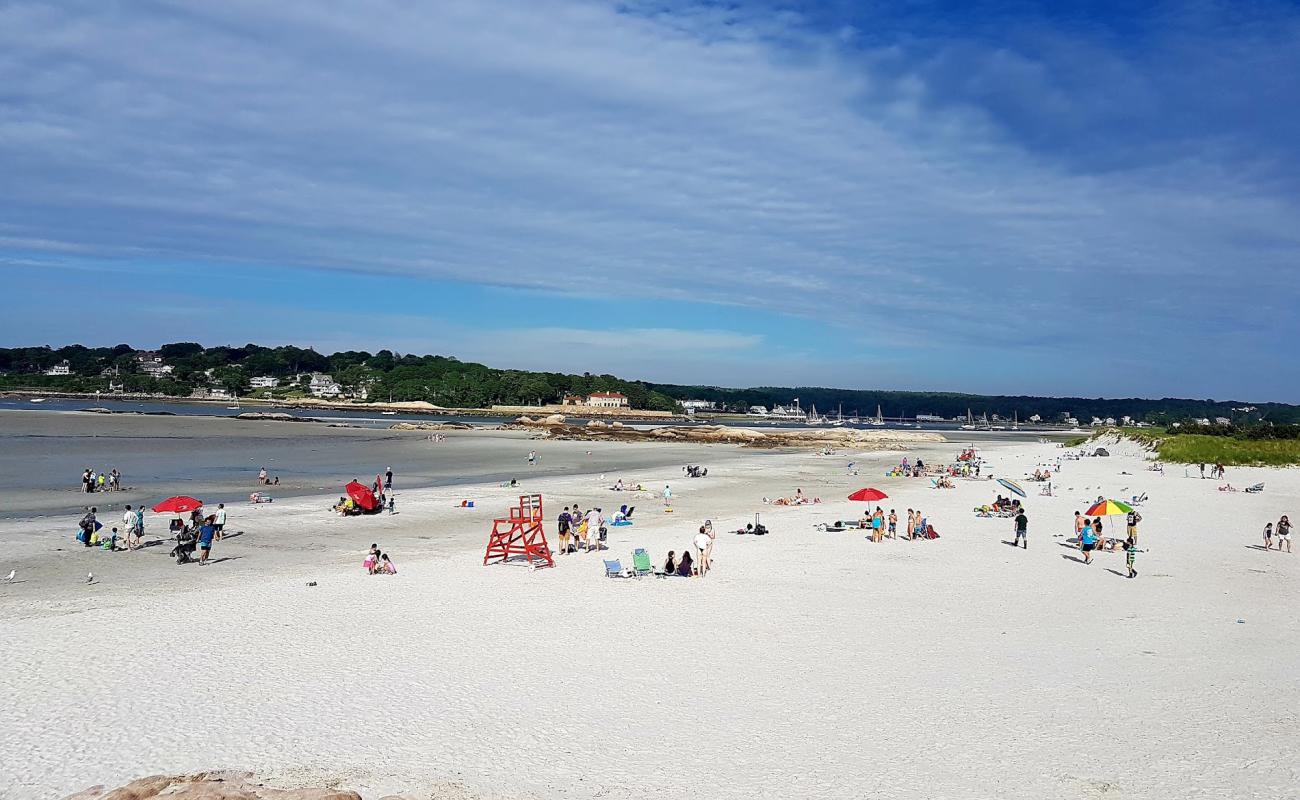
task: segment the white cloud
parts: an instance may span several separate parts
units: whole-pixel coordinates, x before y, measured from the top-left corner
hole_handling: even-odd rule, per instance
[[[765,17],[709,6],[667,6],[647,15],[619,13],[614,4],[573,0],[470,0],[434,4],[233,0],[211,4],[8,3],[0,9],[0,169],[10,180],[0,204],[6,248],[58,249],[139,258],[278,264],[397,273],[584,294],[622,293],[743,305],[828,319],[884,316],[886,333],[998,345],[1051,335],[1066,349],[1129,348],[1169,357],[1168,346],[1214,348],[1213,332],[1293,307],[1300,240],[1296,199],[1256,174],[1235,171],[1208,152],[1182,147],[1177,158],[1094,171],[1017,141],[979,101],[1005,89],[1054,120],[1101,113],[1105,98],[1092,93],[1082,113],[1072,106],[1080,85],[1054,83],[1049,61],[964,46],[936,50],[929,59],[849,48],[863,36],[807,30],[792,16]],[[952,74],[971,67],[962,102],[944,102]],[[1108,77],[1134,74],[1117,56],[1096,61]],[[1141,84],[1123,102],[1145,102],[1159,87]],[[750,347],[714,337],[713,350]]]

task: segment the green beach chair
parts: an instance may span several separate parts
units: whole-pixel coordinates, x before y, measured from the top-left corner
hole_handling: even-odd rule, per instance
[[[647,551],[638,547],[633,554],[633,566],[634,574],[638,577],[656,574]]]

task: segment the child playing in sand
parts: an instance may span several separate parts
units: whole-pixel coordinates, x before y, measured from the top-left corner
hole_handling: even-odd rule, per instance
[[[397,570],[387,554],[381,554],[380,561],[379,571],[384,574],[393,575],[397,574]]]
[[[368,574],[375,574],[379,559],[380,552],[377,547],[377,544],[372,543],[369,551],[362,565],[366,570]]]

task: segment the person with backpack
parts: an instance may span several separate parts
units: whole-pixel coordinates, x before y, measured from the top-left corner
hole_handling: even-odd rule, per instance
[[[97,508],[91,507],[80,521],[79,526],[82,532],[82,540],[85,547],[92,547],[92,538],[97,526]]]
[[[566,555],[569,551],[570,532],[573,520],[567,505],[557,518],[557,526],[560,545],[560,553]]]

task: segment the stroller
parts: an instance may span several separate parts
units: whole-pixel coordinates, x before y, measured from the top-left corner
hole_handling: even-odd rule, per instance
[[[168,556],[175,557],[177,565],[191,562],[197,547],[197,536],[191,528],[183,528],[176,536],[177,543]]]

